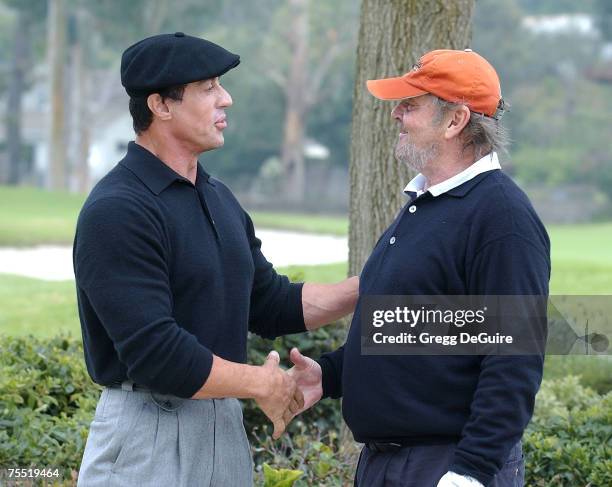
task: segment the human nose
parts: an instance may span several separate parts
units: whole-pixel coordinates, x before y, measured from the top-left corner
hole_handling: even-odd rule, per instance
[[[392,109],[391,114],[392,119],[394,119],[401,122],[403,111],[401,105],[398,104]]]
[[[220,85],[221,91],[221,96],[219,104],[223,108],[231,106],[233,103],[232,97],[231,96],[227,90],[221,86]]]

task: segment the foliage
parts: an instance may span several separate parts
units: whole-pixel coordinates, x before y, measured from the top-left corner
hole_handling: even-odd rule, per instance
[[[577,377],[570,376],[563,379],[544,382],[537,397],[534,417],[524,436],[524,451],[528,462],[526,469],[526,485],[545,486],[591,487],[612,485],[612,391],[602,397],[592,390],[581,385]]]
[[[351,484],[355,470],[360,448],[358,444],[350,444],[343,450],[335,432],[331,432],[327,435],[322,435],[318,431],[311,432],[304,429],[291,435],[285,435],[278,441],[272,440],[269,436],[258,439],[254,450],[256,458],[262,458],[265,466],[268,461],[285,471],[301,472],[304,476],[296,480],[295,487],[315,486],[326,487],[338,487]],[[266,477],[266,469],[257,467],[256,480]]]
[[[274,469],[266,463],[263,464],[264,482],[264,487],[290,487],[294,485],[295,481],[302,476],[303,472],[295,470],[281,469]]]
[[[80,462],[93,412],[99,395],[99,388],[92,384],[83,364],[81,343],[73,339],[60,336],[51,339],[39,340],[32,337],[22,338],[2,338],[0,353],[0,465],[26,467],[31,465],[39,467],[58,467],[63,469],[63,477],[69,479]]]
[[[605,394],[612,391],[612,360],[609,355],[599,356],[591,356],[570,355],[568,356],[546,356],[544,378],[547,379],[561,379],[573,375],[579,378],[579,381],[582,386],[592,389],[601,394]]]
[[[0,465],[30,466],[56,466],[63,469],[64,478],[71,479],[78,467],[99,393],[99,387],[91,383],[83,363],[81,342],[73,338],[61,336],[45,339],[2,336],[0,354]],[[612,481],[612,391],[603,396],[582,385],[577,377],[570,376],[561,379],[545,380],[537,397],[534,417],[524,436],[524,447],[527,460],[527,485],[583,487],[590,483],[591,487],[609,485]],[[249,424],[258,478],[265,485],[305,485],[337,486],[344,485],[352,479],[358,454],[357,445],[349,445],[346,450],[341,450],[337,435],[339,418],[332,420],[329,415],[338,414],[331,405],[319,404],[310,417],[299,418],[279,441],[274,441],[263,431],[262,423],[256,424],[256,415],[251,414],[252,404],[246,402],[245,419],[250,415]],[[303,347],[314,353],[324,345],[314,340]],[[273,468],[261,467],[266,462]],[[258,354],[263,357],[265,346]]]

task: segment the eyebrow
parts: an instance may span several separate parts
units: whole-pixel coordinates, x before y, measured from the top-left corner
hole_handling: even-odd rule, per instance
[[[198,81],[198,84],[201,85],[208,82],[218,82],[220,81],[220,77],[213,77],[215,78],[210,78]]]
[[[400,104],[407,105],[408,105],[412,107],[420,106],[412,99],[405,99],[400,101]]]

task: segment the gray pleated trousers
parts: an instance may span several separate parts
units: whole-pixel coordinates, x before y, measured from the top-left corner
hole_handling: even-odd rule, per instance
[[[251,487],[253,483],[253,467],[250,449],[244,428],[241,406],[237,399],[190,400],[149,392],[139,392],[105,388],[101,394],[91,426],[79,473],[78,487],[160,486],[193,487],[199,486],[222,487]]]

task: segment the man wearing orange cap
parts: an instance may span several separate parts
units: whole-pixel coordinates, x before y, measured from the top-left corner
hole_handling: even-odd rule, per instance
[[[368,90],[379,99],[397,101],[391,113],[398,124],[399,132],[395,150],[397,160],[420,172],[404,189],[409,201],[377,243],[360,276],[360,296],[345,345],[315,361],[293,349],[290,356],[294,366],[290,371],[304,395],[306,409],[323,397],[343,398],[343,416],[357,441],[365,443],[357,468],[355,485],[361,487],[393,486],[412,487],[506,487],[523,485],[524,465],[520,438],[532,415],[535,396],[542,378],[543,354],[517,355],[362,355],[362,310],[366,308],[364,297],[398,295],[547,296],[550,273],[550,243],[545,229],[526,196],[500,168],[497,152],[505,149],[508,140],[499,119],[504,107],[498,76],[490,63],[468,48],[464,51],[438,50],[425,54],[411,71],[399,77],[367,82]]]

